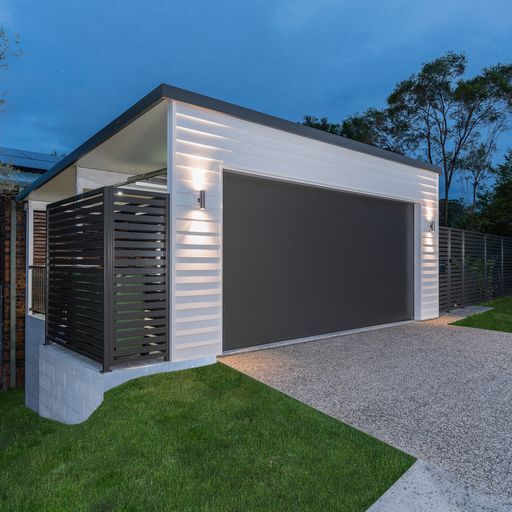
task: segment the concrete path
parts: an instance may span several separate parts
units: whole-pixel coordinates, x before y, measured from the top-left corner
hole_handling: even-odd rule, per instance
[[[451,326],[446,324],[462,315],[457,314],[431,321],[414,323],[306,343],[224,357],[222,362],[421,459],[429,465],[450,473],[466,487],[512,499],[512,334]]]
[[[490,493],[482,492],[462,483],[450,473],[433,467],[422,461],[417,461],[376,503],[368,509],[368,512],[510,512],[512,508],[512,501],[495,496]]]

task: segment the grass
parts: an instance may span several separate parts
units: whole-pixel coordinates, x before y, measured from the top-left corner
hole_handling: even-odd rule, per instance
[[[43,419],[23,406],[23,394],[19,391],[0,392],[0,510],[58,511],[163,510],[192,511],[364,511],[415,462],[412,457],[352,428],[223,365],[217,365],[138,379],[108,392],[101,407],[84,424],[69,426]]]
[[[512,296],[508,296],[479,304],[483,306],[493,307],[494,309],[489,311],[473,315],[455,322],[452,324],[454,325],[506,332],[512,332]]]

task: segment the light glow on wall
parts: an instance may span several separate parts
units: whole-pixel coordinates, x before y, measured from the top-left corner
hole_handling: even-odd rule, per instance
[[[193,172],[193,186],[195,191],[198,192],[205,189],[205,172],[201,169],[196,168]]]

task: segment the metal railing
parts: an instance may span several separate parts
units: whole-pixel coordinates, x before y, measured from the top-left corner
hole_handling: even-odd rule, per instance
[[[473,304],[512,293],[512,238],[463,230],[454,228],[441,227],[439,233],[439,306],[441,310]]]
[[[47,208],[47,225],[48,269],[46,341],[57,343],[102,364],[104,372],[110,370],[111,366],[121,362],[161,357],[169,358],[168,314],[169,310],[166,256],[169,197],[166,193],[124,189],[120,190],[110,186],[76,196],[51,204]]]
[[[46,266],[29,266],[29,270],[31,274],[31,312],[44,315],[46,314]]]

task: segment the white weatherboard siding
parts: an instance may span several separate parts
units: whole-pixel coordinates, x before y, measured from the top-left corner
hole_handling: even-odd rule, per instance
[[[175,312],[172,322],[172,361],[178,361],[222,353],[222,170],[226,169],[278,179],[401,200],[415,203],[417,234],[416,250],[422,252],[416,263],[415,317],[420,320],[438,317],[437,234],[428,233],[427,222],[432,219],[438,224],[438,175],[431,172],[245,121],[220,113],[176,102],[170,102],[169,152],[172,204],[174,252],[172,267],[174,290]],[[200,189],[206,189],[206,210],[200,211],[197,207],[197,196]]]

